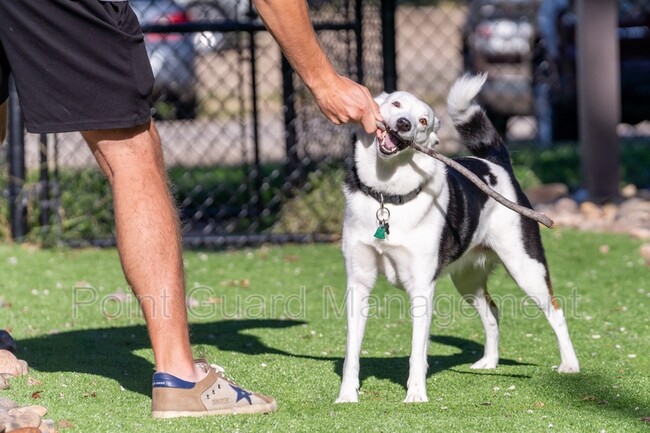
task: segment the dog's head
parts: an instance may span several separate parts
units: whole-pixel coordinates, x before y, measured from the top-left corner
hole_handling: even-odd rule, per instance
[[[408,92],[398,91],[389,94],[383,93],[375,99],[380,107],[380,111],[385,123],[385,129],[378,129],[376,142],[379,155],[385,158],[391,157],[410,147],[413,142],[432,149],[439,141],[436,134],[440,125],[440,121],[435,115],[431,107]]]

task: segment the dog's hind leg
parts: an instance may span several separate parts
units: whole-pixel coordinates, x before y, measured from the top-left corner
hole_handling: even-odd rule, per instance
[[[435,286],[435,282],[423,283],[415,284],[410,288],[406,287],[410,298],[411,307],[410,309],[413,329],[412,332],[412,346],[410,360],[409,378],[407,384],[407,395],[404,402],[428,402],[426,387],[426,378],[428,366],[428,348],[430,336],[430,329],[432,317],[433,301]]]
[[[360,353],[367,319],[369,295],[376,278],[376,270],[372,272],[365,272],[358,269],[352,270],[348,265],[348,280],[346,294],[347,332],[346,353],[343,368],[341,389],[335,403],[358,402],[360,359]]]
[[[556,335],[559,347],[561,362],[557,372],[564,373],[575,373],[580,371],[578,360],[572,344],[564,315],[553,294],[550,278],[543,254],[541,240],[537,246],[537,241],[532,235],[528,240],[536,243],[525,249],[522,243],[514,242],[510,239],[492,246],[514,280],[520,287],[537,305],[543,312]],[[542,260],[530,257],[528,250],[535,251]]]
[[[498,308],[489,295],[487,291],[487,279],[491,266],[487,269],[483,267],[468,266],[451,274],[452,281],[464,300],[475,308],[480,318],[484,328],[485,334],[485,345],[483,357],[472,365],[471,368],[476,369],[492,369],[496,368],[499,358],[499,315]]]

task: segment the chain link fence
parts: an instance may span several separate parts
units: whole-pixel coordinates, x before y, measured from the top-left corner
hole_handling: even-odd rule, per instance
[[[338,236],[343,208],[341,185],[351,153],[355,127],[332,125],[320,112],[307,89],[291,70],[271,36],[265,31],[249,0],[130,0],[142,22],[156,79],[154,111],[165,154],[170,179],[182,220],[184,238],[189,245],[215,246],[269,241],[334,239]],[[557,42],[572,24],[567,1],[544,1],[546,10],[540,15],[541,0],[428,1],[398,4],[395,13],[395,33],[383,25],[381,0],[310,0],[310,11],[322,47],[339,72],[365,84],[375,95],[384,89],[385,62],[396,61],[398,89],[410,91],[432,105],[443,124],[440,134],[443,150],[452,153],[461,150],[444,106],[451,83],[465,71],[490,74],[480,100],[496,125],[508,139],[549,145],[560,136],[552,129],[550,105],[550,92],[562,84],[559,80]],[[27,178],[16,201],[27,211],[28,239],[50,242],[113,244],[111,192],[79,134],[25,135]],[[382,40],[396,40],[395,53],[383,52]]]

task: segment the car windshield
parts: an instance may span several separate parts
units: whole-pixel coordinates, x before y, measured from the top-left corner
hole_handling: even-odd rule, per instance
[[[498,19],[503,18],[518,18],[532,15],[535,13],[540,2],[539,0],[486,0],[481,2],[480,11],[480,15],[484,18]]]

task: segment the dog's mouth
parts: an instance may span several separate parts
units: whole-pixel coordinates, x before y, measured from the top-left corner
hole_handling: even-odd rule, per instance
[[[385,129],[378,128],[376,133],[379,151],[383,154],[387,156],[393,155],[400,151],[410,147],[412,142],[404,139],[399,136],[396,131],[385,125]]]

